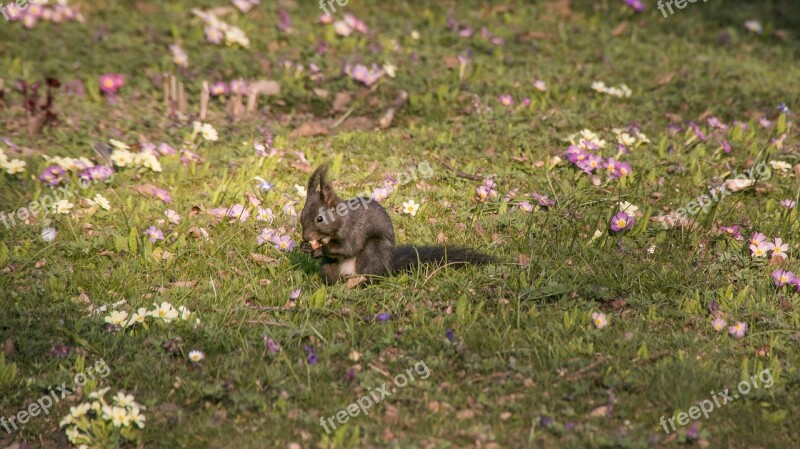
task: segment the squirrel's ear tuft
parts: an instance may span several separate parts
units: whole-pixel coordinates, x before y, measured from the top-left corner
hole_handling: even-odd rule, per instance
[[[308,193],[309,192],[319,191],[322,183],[326,175],[327,171],[327,165],[321,165],[315,170],[309,179],[307,189]]]

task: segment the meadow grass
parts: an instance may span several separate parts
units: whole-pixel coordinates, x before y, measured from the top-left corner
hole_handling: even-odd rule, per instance
[[[220,137],[199,147],[203,162],[182,164],[179,154],[161,157],[163,172],[119,168],[111,182],[80,190],[80,197],[106,196],[112,209],[91,208],[74,196],[74,211],[0,229],[0,416],[11,416],[101,357],[111,371],[10,434],[0,430],[0,447],[63,447],[68,441],[58,421],[100,386],[131,393],[145,408],[146,424],[125,447],[446,447],[643,447],[693,444],[702,447],[798,447],[798,296],[794,286],[776,287],[770,275],[779,266],[751,255],[746,242],[754,230],[791,244],[782,268],[797,271],[797,211],[779,206],[780,199],[798,199],[798,146],[793,114],[781,115],[776,105],[800,106],[798,37],[780,30],[798,30],[791,2],[699,2],[665,19],[652,4],[640,15],[620,1],[526,2],[349,2],[333,19],[352,12],[370,27],[368,35],[336,36],[332,26],[315,23],[321,13],[315,2],[265,2],[249,12],[224,15],[250,36],[249,49],[208,44],[192,8],[227,6],[222,2],[80,2],[86,23],[40,23],[28,31],[19,23],[0,22],[1,136],[29,150],[20,157],[6,142],[1,149],[28,162],[22,175],[3,175],[0,203],[7,213],[51,192],[37,177],[48,164],[41,155],[98,158],[92,148],[97,142],[165,142],[180,150],[192,130],[203,80],[270,79],[280,82],[281,94],[263,99],[256,114],[233,119],[218,98],[212,98],[208,119]],[[312,258],[256,243],[262,227],[279,228],[299,242],[299,225],[282,210],[287,201],[299,212],[303,201],[294,186],[305,185],[310,167],[332,160],[340,192],[354,195],[427,161],[433,173],[397,188],[382,204],[390,211],[399,243],[465,245],[498,257],[500,264],[459,270],[425,267],[363,287],[323,286]],[[643,131],[650,140],[622,156],[633,174],[618,180],[586,175],[565,159],[569,136],[589,128],[615,147],[613,127]],[[733,175],[761,163],[771,168],[769,179],[719,200],[685,226],[666,229],[650,218],[678,209]],[[47,77],[78,81],[85,92],[56,94],[57,122],[29,136],[17,80],[42,81]],[[166,301],[193,311],[190,320],[115,331],[89,310],[123,300],[126,312]],[[767,369],[775,381],[668,435],[659,423]],[[422,360],[430,371],[329,435],[319,423]],[[215,219],[206,210],[246,203],[250,191],[275,212],[274,223]],[[187,118],[170,117],[162,101],[161,73],[174,73],[187,87]],[[341,72],[345,62],[395,64],[396,73],[367,88]],[[634,228],[616,234],[608,228],[621,200],[639,207]],[[695,121],[705,135],[712,135],[711,116],[727,124],[728,154],[713,137],[703,142],[687,123]],[[743,339],[712,330],[712,314],[750,325]],[[377,130],[377,121],[402,90],[410,96],[389,129]],[[126,84],[112,100],[99,91],[99,75],[124,73]],[[280,156],[256,157],[252,145],[263,140],[263,126],[272,131]],[[631,86],[632,96],[623,99],[592,90],[592,82]],[[535,191],[556,203],[525,213],[517,204]],[[167,46],[178,42],[189,55],[189,68],[176,68]],[[169,205],[134,189],[149,183],[170,191]],[[499,196],[477,202],[476,190],[490,176]],[[476,31],[467,39],[448,27],[448,16]],[[330,134],[310,136],[296,130],[308,123],[319,124]],[[293,19],[291,34],[276,28],[281,8]],[[165,240],[152,243],[144,233],[152,225],[164,230]],[[180,213],[181,224],[159,223],[168,207]],[[350,102],[334,112],[332,102],[340,91],[351,94]],[[738,241],[718,228],[738,224],[745,241]],[[755,18],[765,26],[762,34],[748,32],[742,24]],[[422,205],[415,217],[401,212],[408,198]],[[39,234],[46,225],[58,230],[54,242],[44,242]],[[276,185],[270,192],[258,193],[256,175]],[[601,330],[592,322],[595,311],[606,314],[609,324]],[[310,79],[310,62],[321,68],[322,81]],[[51,355],[57,344],[71,348],[65,358]],[[198,364],[186,359],[195,348],[206,355]],[[786,161],[792,168],[783,174],[768,162]],[[192,227],[207,229],[209,239],[193,237]],[[481,38],[481,26],[504,43]],[[500,95],[513,95],[514,106],[502,106]],[[504,202],[504,194],[517,187],[520,196]],[[278,353],[265,346],[267,337],[281,346]],[[469,54],[461,77],[458,55]],[[533,88],[535,79],[547,82],[543,92]],[[310,364],[307,346],[313,346],[317,362]],[[288,295],[302,289],[296,303]]]

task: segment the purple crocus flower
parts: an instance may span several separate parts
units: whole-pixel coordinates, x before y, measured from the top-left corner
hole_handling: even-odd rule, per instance
[[[51,165],[44,169],[38,178],[41,181],[47,183],[50,187],[58,186],[64,179],[66,172],[64,168],[60,166],[56,165]]]
[[[289,296],[289,299],[293,301],[297,300],[300,296],[302,292],[302,289],[298,289],[293,291],[292,291]]]
[[[619,232],[623,230],[630,230],[635,223],[635,219],[624,212],[620,211],[611,219],[610,229],[615,232]]]
[[[638,12],[642,12],[645,10],[645,6],[642,0],[623,0],[625,4],[626,4]]]
[[[540,419],[539,423],[541,427],[546,427],[552,424],[554,420],[553,419],[552,417],[546,416],[541,416]]]
[[[452,329],[448,329],[445,334],[446,338],[451,342],[455,342],[456,338],[455,334],[454,329],[450,328]]]
[[[390,318],[390,314],[385,312],[377,314],[376,319],[379,322],[384,322],[389,320]]]
[[[164,236],[162,231],[154,226],[150,226],[145,232],[145,235],[148,236],[151,242],[154,243],[159,240],[164,240]]]

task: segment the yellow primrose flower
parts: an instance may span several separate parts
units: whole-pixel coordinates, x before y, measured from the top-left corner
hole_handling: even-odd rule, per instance
[[[126,408],[117,406],[105,406],[102,410],[103,419],[113,422],[111,423],[116,427],[121,427],[126,424],[128,414]]]
[[[403,213],[411,215],[412,217],[415,216],[418,211],[420,207],[421,206],[412,199],[409,200],[403,203]]]
[[[126,394],[120,390],[113,398],[115,404],[121,407],[127,407],[135,403],[135,399],[133,395]]]
[[[128,313],[124,311],[112,311],[110,315],[106,317],[104,321],[109,324],[118,326],[122,326],[127,321]]]
[[[103,195],[99,194],[96,194],[92,200],[89,200],[90,204],[99,206],[101,208],[105,210],[110,210],[111,206],[110,207],[110,203]]]
[[[154,304],[155,308],[151,313],[150,311],[150,316],[161,319],[168,324],[179,316],[179,311],[172,306],[169,302],[163,302],[160,306],[158,304]]]
[[[130,165],[134,163],[134,154],[124,149],[117,149],[112,152],[110,158],[114,164],[119,167],[124,167]]]
[[[129,150],[130,148],[128,145],[120,141],[114,139],[110,139],[109,141],[112,146],[118,149],[123,150]]]
[[[12,175],[16,174],[23,173],[26,166],[26,162],[18,159],[13,159],[3,165],[7,172],[7,173]]]
[[[57,202],[53,205],[53,209],[54,213],[59,214],[69,214],[71,209],[74,207],[74,204],[65,199]]]
[[[137,427],[142,428],[145,426],[145,416],[141,414],[140,409],[137,405],[132,405],[134,406],[130,407],[127,413],[125,426],[129,426],[134,423]]]

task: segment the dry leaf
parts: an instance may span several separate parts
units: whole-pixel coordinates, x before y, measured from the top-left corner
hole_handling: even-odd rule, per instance
[[[456,416],[458,420],[470,420],[474,418],[475,417],[475,413],[474,411],[469,409],[465,409],[458,412]]]
[[[259,263],[272,264],[276,264],[279,262],[278,259],[267,256],[262,254],[256,253],[251,253],[251,257],[255,262]]]
[[[319,122],[308,122],[303,124],[298,128],[291,133],[291,137],[295,138],[302,137],[311,137],[321,135],[329,135],[329,130]]]
[[[674,72],[669,72],[667,73],[662,75],[658,78],[657,78],[656,82],[658,85],[662,85],[669,84],[673,79],[676,73]]]
[[[336,94],[333,104],[333,111],[337,112],[341,112],[345,110],[351,101],[352,98],[349,92],[343,91],[345,92],[340,92]]]
[[[526,267],[530,265],[531,259],[532,258],[527,255],[523,254],[519,254],[518,257],[518,261],[521,266]]]
[[[617,37],[624,33],[628,25],[628,21],[623,21],[613,30],[611,34],[613,37]]]
[[[448,55],[441,57],[444,62],[447,68],[455,68],[460,66],[460,62],[458,58],[454,56],[450,55]]]
[[[364,276],[358,276],[356,277],[351,277],[351,278],[347,280],[346,286],[348,289],[352,289],[365,282],[366,282],[367,278]]]
[[[596,408],[592,410],[589,414],[590,417],[605,417],[609,416],[611,409],[608,405],[604,405]]]
[[[39,269],[43,268],[46,264],[47,263],[45,259],[42,259],[38,261],[34,264],[35,268]]]

